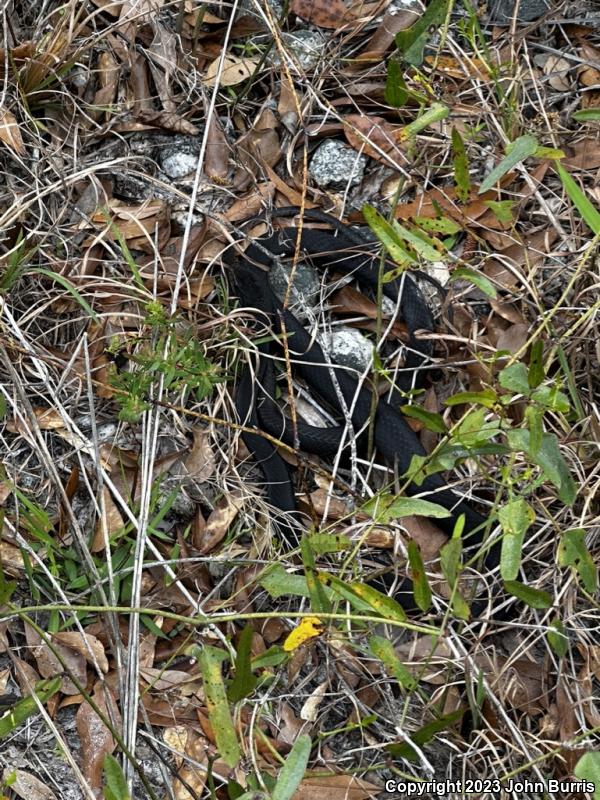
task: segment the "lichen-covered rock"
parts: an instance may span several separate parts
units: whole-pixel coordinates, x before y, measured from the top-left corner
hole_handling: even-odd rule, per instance
[[[341,189],[348,185],[359,185],[362,181],[366,164],[366,157],[339,141],[330,139],[322,142],[316,150],[312,158],[309,168],[309,172],[315,182],[322,188],[332,187]]]

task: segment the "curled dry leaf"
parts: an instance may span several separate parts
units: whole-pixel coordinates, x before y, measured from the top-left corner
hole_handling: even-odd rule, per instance
[[[40,430],[57,430],[65,427],[64,422],[59,412],[52,408],[40,407],[33,407],[32,411]],[[7,430],[13,433],[26,433],[28,429],[28,425],[20,417],[7,421],[6,426]]]
[[[551,54],[545,62],[543,69],[546,76],[548,76],[548,81],[551,87],[558,91],[567,91],[570,87],[570,82],[568,78],[568,74],[571,67],[571,62],[563,57]]]
[[[394,6],[386,11],[379,25],[364,48],[355,61],[375,61],[381,59],[394,42],[396,34],[412,26],[418,17],[418,13],[414,11]]]
[[[203,81],[206,86],[214,86],[218,79],[220,86],[233,86],[243,82],[250,78],[253,74],[258,63],[257,59],[249,58],[242,58],[232,55],[226,55],[223,60],[223,66],[219,75],[221,57],[217,58],[208,65]]]
[[[164,129],[191,136],[198,136],[201,130],[195,125],[176,113],[171,111],[155,111],[151,109],[142,109],[136,115],[139,122],[146,126],[151,126]]]
[[[19,127],[14,114],[5,108],[0,108],[0,140],[2,141],[19,156],[25,156],[26,150]]]
[[[5,573],[11,577],[20,577],[24,569],[24,561],[20,549],[8,542],[0,541],[0,562]]]
[[[76,717],[76,723],[81,745],[81,762],[83,775],[87,779],[94,790],[99,791],[102,785],[102,772],[105,755],[113,753],[116,743],[110,731],[88,703],[84,702],[79,708]],[[97,683],[91,698],[102,713],[111,723],[117,731],[121,731],[121,717],[115,699],[108,688]]]
[[[87,681],[86,660],[83,655],[70,647],[61,644],[57,642],[52,642],[52,649],[30,625],[25,626],[26,639],[40,674],[45,678],[50,678],[64,674],[61,686],[61,693],[69,695],[79,694],[79,690],[71,680],[69,674],[81,685],[85,686]],[[53,650],[60,656],[65,666],[61,662]]]
[[[104,511],[103,518],[97,520],[94,536],[91,545],[91,552],[95,553],[100,552],[105,549],[106,538],[110,539],[124,529],[124,521],[120,511],[113,498],[111,493],[107,487],[103,487],[103,509]]]
[[[190,477],[199,483],[206,482],[212,478],[216,469],[216,462],[214,453],[211,446],[210,431],[204,428],[197,427],[193,429],[193,446],[184,462],[185,468]]]
[[[325,696],[330,683],[329,679],[327,679],[316,687],[302,706],[300,712],[300,719],[307,721],[314,722],[317,717],[319,708]]]
[[[104,647],[100,640],[96,637],[90,634],[83,634],[78,631],[65,631],[52,634],[52,641],[63,645],[81,654],[90,665],[96,664],[102,672],[106,674],[109,670],[109,666]]]
[[[57,800],[56,796],[48,786],[36,777],[32,775],[24,770],[7,767],[4,770],[2,775],[3,785],[10,787],[10,791],[23,800]]]
[[[205,173],[209,179],[219,184],[225,184],[229,171],[229,164],[230,148],[223,129],[217,117],[214,113],[210,120],[206,134],[206,142]]]
[[[344,17],[348,17],[348,9],[342,0],[291,0],[290,6],[290,10],[299,17],[309,23],[318,27],[329,29],[337,29],[344,23]]]
[[[200,549],[200,554],[207,554],[225,537],[230,525],[234,520],[243,504],[242,498],[233,494],[224,498],[211,513],[208,520],[202,536],[202,545]]]
[[[400,126],[394,126],[381,117],[361,114],[348,114],[344,119],[344,133],[349,143],[354,149],[367,155],[378,161],[395,166],[403,163],[407,160],[399,143],[401,139],[404,128]]]

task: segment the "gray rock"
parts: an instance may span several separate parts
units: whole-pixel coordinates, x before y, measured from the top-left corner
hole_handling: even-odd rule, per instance
[[[550,0],[520,0],[517,12],[517,21],[521,23],[531,22],[542,16],[551,8],[551,4]],[[515,12],[517,0],[491,0],[489,7],[489,21],[495,24],[506,25],[510,25]]]
[[[183,152],[173,152],[166,155],[161,158],[161,168],[168,177],[172,179],[180,179],[195,172],[198,162],[198,154]]]
[[[341,365],[360,371],[364,371],[369,363],[373,352],[373,344],[366,336],[357,329],[347,326],[334,327],[329,337],[328,347],[332,360]]]
[[[291,311],[300,319],[306,319],[306,307],[312,308],[317,304],[320,293],[321,282],[319,273],[316,269],[305,262],[299,262],[294,271],[294,279],[292,287],[289,306]],[[291,263],[275,261],[269,275],[270,285],[277,296],[283,303],[292,271]]]
[[[365,156],[336,140],[330,139],[322,142],[314,153],[310,164],[309,171],[315,182],[322,188],[330,186],[341,189],[348,185],[359,185],[362,181],[367,160]]]

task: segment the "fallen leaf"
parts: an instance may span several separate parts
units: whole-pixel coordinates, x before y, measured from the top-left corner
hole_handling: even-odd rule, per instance
[[[394,126],[382,117],[359,114],[349,114],[344,117],[344,133],[349,143],[354,149],[367,155],[378,161],[395,166],[406,162],[406,157],[399,143],[404,130],[403,126]]]
[[[311,639],[320,636],[323,632],[324,628],[323,624],[319,618],[315,616],[310,616],[302,619],[295,629],[288,635],[284,642],[283,647],[284,651],[288,652],[292,652]]]
[[[109,489],[105,486],[103,489],[103,507],[104,513],[102,518],[97,520],[94,536],[90,548],[93,553],[102,552],[105,548],[106,537],[109,541],[119,532],[123,532],[124,528],[124,521],[120,510],[115,502]]]
[[[49,678],[65,674],[62,679],[61,690],[62,694],[73,695],[79,693],[79,689],[71,680],[61,662],[50,647],[31,626],[25,625],[26,638],[31,654],[34,658],[38,669],[43,678]],[[59,643],[53,642],[52,647],[60,656],[64,662],[68,671],[78,681],[79,685],[87,685],[86,660],[80,653]]]
[[[206,133],[206,143],[205,172],[209,180],[213,181],[221,185],[225,184],[229,171],[230,146],[226,139],[224,131],[217,117],[214,113],[208,125]]]
[[[571,62],[563,57],[555,55],[550,55],[544,64],[543,70],[545,75],[548,76],[548,81],[551,87],[558,91],[568,91],[570,87],[570,82],[568,79],[568,74],[571,68]]]
[[[574,144],[569,141],[560,144],[561,149],[566,153],[566,156],[561,162],[565,169],[572,171],[577,170],[594,170],[600,167],[600,141],[596,138],[588,137],[584,137]]]
[[[208,429],[195,427],[193,430],[193,445],[183,464],[189,476],[199,483],[206,482],[212,478],[216,469],[216,459],[211,444],[211,435]]]
[[[99,794],[102,784],[102,773],[104,758],[106,754],[115,752],[116,743],[110,731],[88,703],[84,701],[79,708],[76,717],[76,724],[81,744],[81,763],[83,775],[89,782],[92,788]],[[93,691],[92,699],[101,712],[111,721],[117,731],[121,731],[121,718],[116,702],[107,687],[103,687],[98,683]]]
[[[141,109],[136,112],[136,118],[144,125],[165,129],[191,136],[198,136],[200,133],[200,128],[173,111],[156,111],[152,109]]]
[[[330,682],[328,678],[315,688],[303,704],[300,711],[300,718],[305,721],[313,722],[317,719],[319,709],[326,695]],[[306,622],[308,618],[305,618],[302,622]],[[286,649],[285,644],[284,645],[284,649]]]
[[[387,9],[379,25],[365,46],[364,50],[356,57],[355,61],[379,61],[392,45],[396,34],[411,27],[418,18],[419,14],[415,11],[395,6]]]
[[[52,641],[63,645],[81,654],[89,664],[94,665],[95,662],[102,672],[106,674],[109,670],[109,666],[104,647],[98,638],[90,634],[83,634],[78,631],[65,631],[52,634]]]
[[[220,86],[233,86],[245,81],[253,75],[258,63],[257,59],[251,58],[243,58],[232,55],[228,55],[223,58],[223,67],[220,73],[221,58],[220,56],[211,62],[206,71],[203,79],[203,83],[208,86],[214,86],[218,79]]]
[[[348,13],[348,9],[342,0],[291,0],[290,6],[290,10],[299,17],[309,23],[319,27],[330,29],[337,29],[343,24],[344,18]]]
[[[19,156],[24,156],[27,152],[24,144],[19,126],[13,113],[4,108],[0,108],[0,140],[2,141]]]
[[[20,577],[24,569],[24,560],[20,548],[8,542],[0,541],[0,563],[5,573],[12,577]]]
[[[241,497],[232,494],[223,498],[214,510],[210,514],[202,535],[202,545],[198,551],[202,554],[208,554],[225,537],[230,525],[234,520],[243,504]]]
[[[9,787],[10,791],[24,800],[57,800],[56,796],[46,784],[34,776],[24,770],[8,767],[4,769],[2,776],[4,786]]]

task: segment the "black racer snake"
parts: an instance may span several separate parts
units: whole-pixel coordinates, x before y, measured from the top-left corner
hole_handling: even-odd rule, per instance
[[[298,227],[284,227],[251,242],[243,253],[228,253],[226,259],[232,269],[240,305],[256,310],[256,320],[266,324],[275,336],[259,338],[256,370],[245,367],[237,388],[236,407],[240,422],[246,427],[263,431],[293,447],[324,458],[334,459],[340,447],[348,447],[346,424],[325,428],[311,426],[297,419],[294,426],[274,401],[276,380],[273,355],[280,346],[276,336],[286,335],[293,370],[338,418],[343,418],[342,398],[355,432],[362,431],[368,426],[373,407],[372,392],[342,368],[331,363],[320,346],[291,312],[285,308],[270,287],[268,272],[274,260],[295,255]],[[352,274],[362,288],[375,291],[378,285],[380,259],[372,242],[325,213],[310,209],[304,211],[304,220],[328,224],[330,231],[302,226],[300,237],[300,255],[319,267]],[[280,511],[278,529],[289,544],[297,545],[301,530],[289,468],[270,441],[259,434],[244,432],[243,440],[264,475],[266,498],[269,504]],[[391,400],[379,398],[374,407],[372,441],[387,464],[402,474],[408,469],[413,454],[426,455],[418,437],[397,407],[400,398],[392,393]],[[403,373],[410,376],[432,353],[431,341],[414,336],[419,329],[433,330],[433,316],[416,282],[407,271],[401,277],[383,284],[383,292],[398,304],[410,338]],[[483,543],[487,520],[450,489],[439,474],[428,476],[421,486],[409,485],[406,493],[425,497],[451,511],[451,516],[435,522],[450,535],[460,514],[465,514],[463,541],[469,552],[475,552]],[[406,610],[415,610],[411,581],[405,579],[395,593],[395,597]],[[499,563],[499,545],[495,544],[486,552],[484,569],[491,569]],[[292,218],[300,212],[295,206],[273,209],[271,217]],[[357,440],[357,448],[364,451],[367,436],[363,433]],[[472,614],[479,614],[483,607],[480,600],[472,605]],[[379,578],[377,588],[388,585]]]

